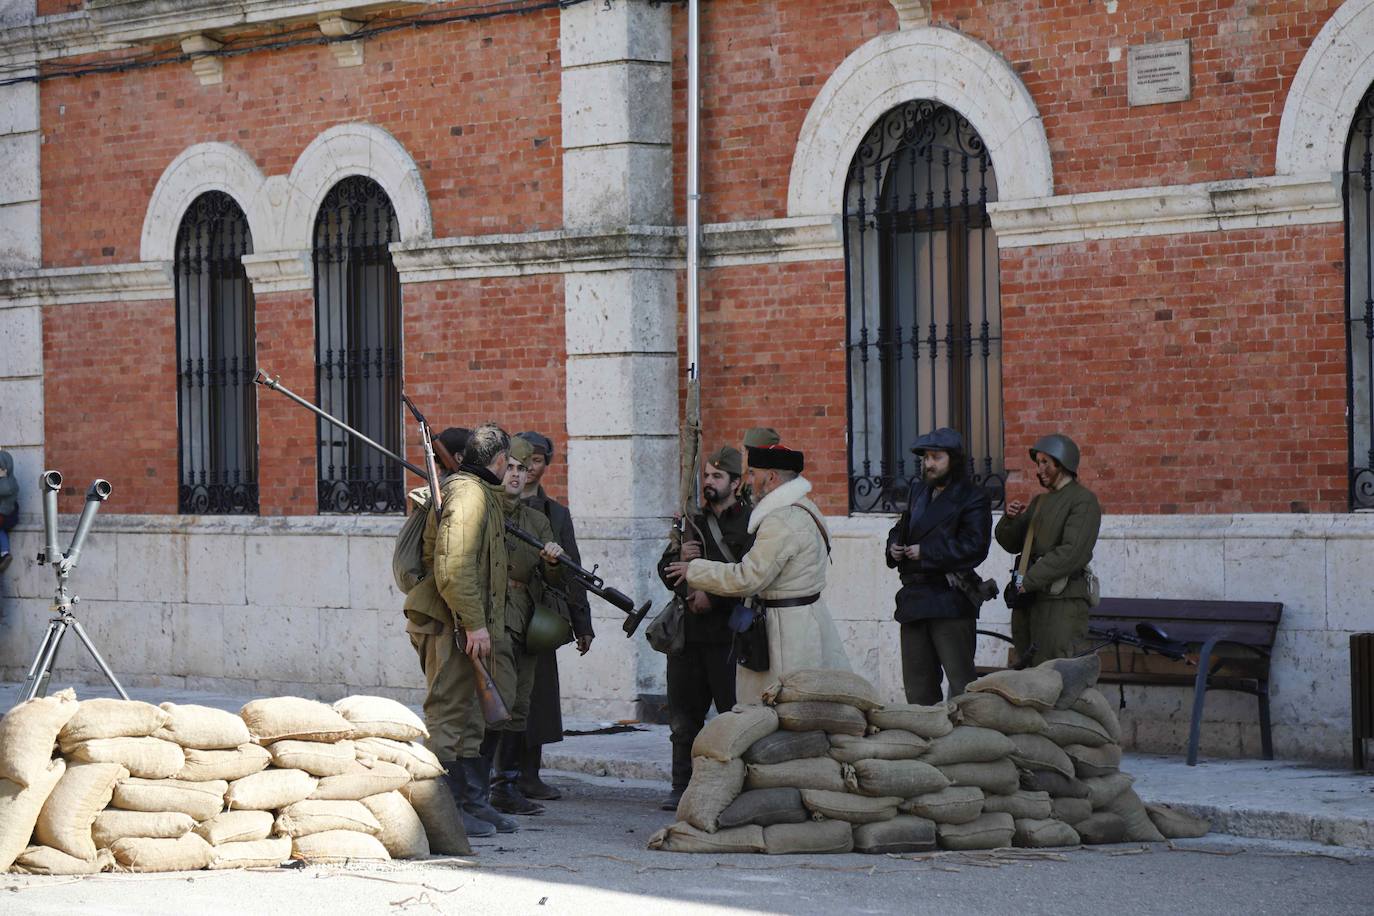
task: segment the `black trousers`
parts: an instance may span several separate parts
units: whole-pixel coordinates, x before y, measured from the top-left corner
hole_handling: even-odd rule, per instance
[[[902,624],[900,634],[904,690],[908,704],[933,705],[942,701],[942,680],[947,677],[950,684],[949,698],[962,694],[966,686],[975,677],[976,619],[971,617],[931,618]]]
[[[673,749],[672,780],[674,789],[684,789],[690,780],[692,772],[691,746],[705,723],[707,713],[713,703],[718,714],[728,711],[735,705],[736,664],[731,658],[731,644],[688,643],[681,654],[667,657],[667,685],[670,729]]]

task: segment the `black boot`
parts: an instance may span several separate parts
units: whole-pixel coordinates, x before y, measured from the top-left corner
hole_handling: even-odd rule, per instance
[[[493,807],[504,813],[522,815],[536,815],[544,813],[544,806],[531,801],[524,796],[519,787],[519,759],[524,736],[523,732],[508,731],[503,733],[496,751],[496,775],[492,782],[491,802]]]
[[[527,798],[542,800],[559,800],[562,796],[561,791],[554,787],[543,782],[539,775],[542,764],[542,745],[532,745],[524,742],[520,754],[520,765],[519,788]]]
[[[465,832],[469,838],[493,836],[496,832],[496,828],[488,822],[469,814],[466,808],[470,793],[463,761],[442,761],[442,765],[446,771],[444,778],[455,801]]]
[[[511,833],[517,830],[516,822],[492,808],[489,801],[491,788],[490,788],[491,759],[478,756],[460,761],[468,784],[469,800],[464,803],[463,810],[468,814],[493,826],[498,833]]]

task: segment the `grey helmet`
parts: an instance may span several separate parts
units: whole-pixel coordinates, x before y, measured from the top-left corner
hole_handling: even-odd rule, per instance
[[[1030,456],[1033,462],[1037,453],[1041,452],[1053,458],[1070,473],[1077,475],[1080,458],[1080,452],[1078,446],[1067,436],[1056,433],[1039,438],[1030,450]]]

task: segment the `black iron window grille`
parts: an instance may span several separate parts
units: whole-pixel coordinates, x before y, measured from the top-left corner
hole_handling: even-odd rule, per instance
[[[258,510],[256,397],[253,382],[255,363],[253,295],[241,259],[253,249],[245,214],[230,196],[221,192],[207,192],[193,200],[178,228],[175,256],[179,469],[178,512],[194,514],[256,514]]]
[[[402,450],[400,281],[388,247],[398,236],[396,213],[384,190],[370,179],[355,175],[340,182],[326,196],[315,223],[313,257],[316,312],[316,379],[321,407],[398,454]],[[392,513],[404,510],[403,473],[401,466],[321,420],[317,422],[318,450],[318,500],[321,513]]]
[[[1349,485],[1349,503],[1352,510],[1374,509],[1374,387],[1370,382],[1374,375],[1374,234],[1371,230],[1372,209],[1374,204],[1374,88],[1372,85],[1358,105],[1347,144],[1343,181],[1346,258],[1345,308],[1347,343],[1347,409]]]
[[[929,101],[911,101],[886,112],[864,137],[851,164],[845,189],[844,230],[846,281],[850,509],[855,513],[900,511],[921,467],[908,448],[919,435],[940,426],[952,426],[964,435],[973,479],[990,490],[995,507],[1002,504],[1004,491],[1002,388],[1002,347],[997,245],[985,205],[996,199],[996,180],[990,156],[975,129],[952,108]]]

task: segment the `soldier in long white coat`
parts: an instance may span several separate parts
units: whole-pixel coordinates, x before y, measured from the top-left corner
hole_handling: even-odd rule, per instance
[[[757,501],[747,528],[755,537],[753,546],[738,564],[697,559],[668,566],[664,573],[684,577],[690,588],[721,596],[755,597],[754,603],[765,615],[768,650],[768,670],[754,670],[742,664],[737,667],[737,703],[761,704],[763,690],[788,671],[811,668],[851,669],[833,619],[822,596],[829,564],[829,534],[820,511],[807,497],[813,486],[802,476],[804,453],[777,446],[749,448],[749,478]]]

